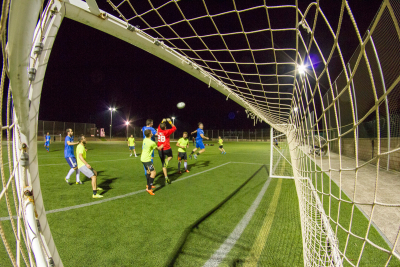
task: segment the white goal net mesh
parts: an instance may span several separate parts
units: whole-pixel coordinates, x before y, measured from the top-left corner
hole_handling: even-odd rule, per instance
[[[273,163],[282,162],[286,166],[276,168],[270,175],[294,177],[299,200],[302,229],[304,266],[398,266],[400,262],[400,186],[399,182],[400,160],[400,22],[400,2],[396,0],[384,0],[375,17],[365,33],[360,31],[353,14],[357,7],[350,6],[349,1],[299,1],[293,0],[277,1],[139,1],[125,0],[89,1],[69,0],[61,1],[55,0],[51,4],[58,5],[58,9],[41,16],[41,20],[59,13],[60,6],[70,6],[68,17],[89,16],[78,21],[107,32],[107,20],[126,28],[126,33],[110,33],[126,41],[130,35],[140,36],[169,53],[180,58],[180,69],[188,65],[209,80],[209,86],[216,88],[215,82],[224,89],[223,93],[245,107],[251,118],[269,123],[275,130],[271,135]],[[26,100],[25,106],[18,104],[14,109],[17,114],[29,108]],[[2,43],[4,56],[6,42],[4,21],[2,27]],[[4,192],[11,175],[2,173]],[[2,121],[2,130],[7,131],[12,125],[12,121]],[[11,201],[3,193],[0,199],[2,205]],[[15,234],[2,239],[20,240]],[[359,44],[349,51],[350,44]],[[19,100],[18,95],[13,92],[14,100]],[[3,11],[2,21],[8,18]],[[278,138],[278,147],[272,143]],[[80,14],[73,10],[84,9]]]

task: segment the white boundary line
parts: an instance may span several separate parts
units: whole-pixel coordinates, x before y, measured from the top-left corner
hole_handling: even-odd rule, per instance
[[[94,202],[86,203],[78,205],[57,209],[46,211],[46,214],[48,214],[71,210],[90,206],[95,205],[114,200],[138,194],[147,191],[144,189],[136,191],[129,193],[109,198]],[[206,172],[213,170],[231,163],[232,162],[229,162],[222,164],[204,171],[187,176],[181,179],[175,181],[174,183],[179,182]],[[0,221],[5,221],[10,220],[9,216],[5,217],[0,217]],[[16,219],[18,217],[14,216],[12,216]]]
[[[248,225],[260,203],[270,183],[271,178],[269,177],[262,188],[257,197],[252,204],[235,228],[229,236],[219,248],[208,260],[202,267],[215,267],[219,265],[223,261],[234,246]]]

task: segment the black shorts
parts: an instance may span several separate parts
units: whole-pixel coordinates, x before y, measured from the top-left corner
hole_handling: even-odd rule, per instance
[[[172,150],[173,149],[170,149],[166,150],[159,150],[158,153],[159,151],[159,156],[161,160],[163,166],[164,164],[166,156],[167,157],[173,157]]]
[[[151,171],[155,171],[155,169],[153,164],[150,160],[150,162],[142,162],[143,165],[145,169],[151,172]]]
[[[219,148],[222,149],[223,147],[223,145],[220,145]]]
[[[186,160],[187,160],[187,153],[185,152],[178,152],[178,160],[183,160],[181,159]]]

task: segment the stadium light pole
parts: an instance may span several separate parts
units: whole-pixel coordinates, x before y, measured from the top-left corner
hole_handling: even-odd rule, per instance
[[[174,124],[175,117],[173,116],[172,118],[171,116],[173,123]],[[174,139],[174,135],[175,131],[173,134],[173,141]]]
[[[128,133],[129,121],[126,121],[125,125],[126,123],[126,128],[127,138],[128,140]]]
[[[111,142],[112,134],[112,112],[116,110],[115,108],[110,108],[112,107],[109,108],[111,117],[110,126],[110,140]]]

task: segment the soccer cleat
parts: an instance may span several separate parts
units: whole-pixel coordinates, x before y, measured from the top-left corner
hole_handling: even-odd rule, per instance
[[[146,189],[147,192],[151,195],[155,195],[152,190],[150,190]]]
[[[130,158],[132,155],[133,154],[130,154]]]
[[[182,172],[180,171],[178,171],[178,174],[182,174]]]
[[[92,195],[92,198],[103,198],[103,196],[99,194],[95,194],[97,195]]]
[[[197,160],[197,156],[198,155],[194,154],[194,159]]]
[[[189,173],[189,170],[185,170],[185,172]]]
[[[171,184],[171,182],[169,178],[167,177],[165,177],[165,181],[169,184]]]
[[[137,155],[134,156],[137,157]]]
[[[78,184],[81,185],[84,183],[80,181],[75,183],[78,185]]]
[[[71,185],[71,182],[70,184],[69,179],[65,178],[66,183],[69,185]]]
[[[156,186],[152,185],[152,189],[156,188]],[[148,189],[148,185],[146,185],[146,191]]]
[[[192,159],[192,155],[189,155],[189,158]]]
[[[103,189],[99,187],[98,186],[96,190],[98,191],[102,191]]]

